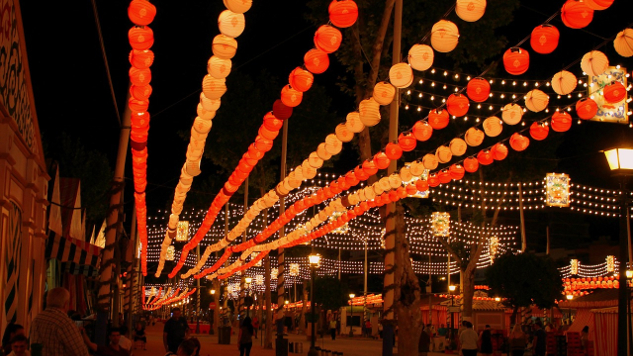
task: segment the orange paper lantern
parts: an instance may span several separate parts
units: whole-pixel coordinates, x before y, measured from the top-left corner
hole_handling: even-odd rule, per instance
[[[570,115],[566,112],[557,112],[552,115],[551,121],[551,126],[554,131],[559,132],[567,132],[570,128],[572,123],[572,119]]]
[[[342,39],[342,35],[340,31],[334,27],[327,25],[322,25],[316,30],[314,37],[314,42],[316,47],[326,53],[332,53],[336,51],[340,46]]]
[[[483,141],[485,137],[485,136],[484,132],[479,129],[475,127],[472,127],[467,130],[465,134],[464,139],[467,144],[472,147],[476,147],[480,145]]]
[[[394,65],[390,68],[389,75],[390,80],[391,84],[397,88],[405,88],[411,85],[414,77],[413,72],[410,65],[406,63],[399,63]]]
[[[551,84],[552,88],[557,94],[562,95],[566,95],[572,92],[576,88],[577,84],[577,79],[575,75],[570,72],[566,71],[562,71],[555,74],[552,79]]]
[[[633,56],[633,29],[627,28],[618,33],[618,34],[614,40],[613,44],[615,49],[618,54],[624,57],[629,57]]]
[[[393,100],[395,95],[396,89],[393,85],[384,81],[376,84],[374,88],[373,94],[372,96],[376,102],[377,102],[381,105],[389,105]]]
[[[304,59],[304,64],[307,70],[314,74],[320,74],[326,71],[329,66],[329,59],[328,54],[318,49],[315,48],[310,50],[305,54]]]
[[[620,102],[627,97],[627,92],[623,84],[617,81],[614,81],[606,85],[603,89],[603,96],[606,102],[611,104],[615,104]]]
[[[132,66],[129,71],[129,75],[130,81],[133,85],[141,87],[149,84],[152,78],[150,69],[139,69]]]
[[[486,0],[457,0],[455,7],[455,11],[458,17],[463,20],[469,22],[473,22],[477,21],[484,15],[486,8]]]
[[[148,68],[152,65],[154,58],[154,53],[150,50],[132,50],[129,55],[129,61],[132,66],[141,69]]]
[[[515,75],[519,75],[523,74],[528,70],[529,66],[529,53],[525,50],[518,47],[512,47],[504,53],[503,60],[506,71],[510,74]]]
[[[363,171],[369,176],[371,176],[377,173],[378,169],[373,161],[374,160],[367,160],[363,162],[362,167]]]
[[[607,69],[609,65],[609,61],[607,56],[603,53],[599,51],[594,50],[587,53],[582,57],[581,62],[581,67],[584,72],[591,76],[596,76],[600,75]]]
[[[212,56],[209,60],[207,64],[207,70],[209,74],[215,78],[221,79],[225,78],[231,73],[232,63],[230,59],[223,59],[216,56]]]
[[[246,12],[251,8],[252,4],[252,0],[224,0],[223,2],[226,8],[236,13],[241,14]]]
[[[443,184],[449,183],[452,179],[450,174],[448,170],[444,169],[440,171],[438,175],[437,174],[440,183]]]
[[[292,87],[298,91],[305,92],[310,89],[313,83],[314,79],[313,75],[308,71],[300,67],[296,67],[290,74],[289,77],[289,82]]]
[[[412,129],[413,136],[419,141],[423,142],[428,140],[432,135],[433,131],[433,129],[427,122],[420,120],[415,123]]]
[[[533,112],[539,112],[547,108],[549,101],[549,96],[542,91],[538,89],[533,89],[526,94],[525,99],[525,104],[528,109]]]
[[[413,135],[409,134],[401,133],[398,138],[398,143],[402,150],[406,152],[410,152],[410,151],[414,150],[417,144],[416,138]]]
[[[293,108],[297,106],[301,103],[303,93],[293,88],[289,85],[287,85],[282,88],[281,95],[281,100],[283,104],[289,107]]]
[[[417,190],[421,192],[425,192],[428,191],[429,187],[427,180],[420,179],[415,182],[415,186]]]
[[[131,85],[130,90],[130,92],[131,96],[139,100],[147,100],[151,94],[152,93],[152,89],[151,85],[147,84],[148,85],[139,86],[135,85]]]
[[[604,10],[608,8],[613,4],[614,0],[584,0],[584,2],[587,6],[593,10]]]
[[[434,129],[439,130],[444,128],[448,125],[449,121],[449,114],[447,110],[435,109],[430,111],[428,118],[428,122],[430,126]]]
[[[440,183],[439,177],[434,173],[431,173],[428,178],[427,181],[429,187],[437,187]]]
[[[494,160],[500,161],[506,158],[508,154],[508,148],[502,143],[498,143],[494,145],[493,145],[490,151],[491,154]]]
[[[468,112],[469,106],[469,101],[467,97],[463,95],[459,94],[451,94],[448,98],[446,103],[447,111],[452,115],[458,117],[464,116]]]
[[[145,26],[150,24],[153,20],[156,14],[156,7],[148,1],[144,0],[132,0],[128,8],[128,16],[133,23],[139,26]]]
[[[280,120],[287,120],[291,116],[293,112],[292,108],[285,105],[281,100],[277,99],[274,103],[272,112],[275,117]]]
[[[476,102],[483,102],[487,100],[489,96],[491,88],[489,82],[483,78],[479,77],[471,79],[468,83],[467,88],[467,94],[470,99]]]
[[[342,28],[346,28],[352,26],[356,22],[358,15],[358,9],[357,5],[354,1],[350,0],[333,0],[330,4],[328,8],[329,16],[331,22],[337,27]]]
[[[446,20],[441,20],[432,26],[431,33],[431,44],[434,49],[439,52],[446,53],[454,50],[458,43],[459,35],[459,31],[457,27],[453,22]]]
[[[151,48],[154,42],[153,32],[150,27],[146,26],[142,27],[132,27],[128,32],[128,39],[130,44],[133,49],[138,50],[147,50]]]
[[[536,122],[534,122],[530,127],[530,136],[534,139],[538,141],[540,141],[544,140],[547,136],[549,131],[549,127],[547,124],[543,124]]]
[[[528,147],[530,142],[528,138],[524,136],[517,132],[515,132],[510,138],[509,143],[510,141],[510,146],[516,151],[521,152],[519,151],[524,151]]]
[[[241,35],[245,28],[245,19],[244,15],[240,13],[236,13],[229,10],[225,10],[220,13],[218,20],[218,27],[221,33],[226,36],[233,38],[237,38]]]
[[[373,157],[373,161],[378,169],[385,169],[389,166],[390,162],[390,160],[387,155],[383,152],[379,152]]]
[[[576,112],[579,118],[584,120],[588,120],[592,119],[596,115],[598,111],[598,107],[596,102],[589,98],[584,98],[579,100],[576,104]]]
[[[465,173],[465,167],[459,164],[452,164],[449,169],[449,173],[452,179],[455,180],[460,180],[464,177]]]
[[[385,151],[386,156],[391,160],[398,160],[402,155],[403,150],[402,149],[398,144],[390,143],[389,142],[386,146]]]
[[[479,167],[479,162],[476,158],[472,157],[469,157],[464,160],[464,168],[466,172],[473,173],[477,171]]]
[[[359,116],[360,120],[364,126],[371,127],[375,126],[379,123],[381,119],[380,110],[380,105],[372,98],[361,101],[359,105]]]
[[[149,102],[150,101],[144,100],[139,100],[133,97],[131,97],[128,102],[129,107],[131,111],[136,112],[144,112],[148,110]]]
[[[493,161],[494,160],[492,154],[489,150],[483,150],[478,153],[477,158],[479,164],[484,165],[490,165]]]
[[[585,27],[591,23],[593,16],[593,11],[585,2],[577,0],[568,0],[563,6],[561,10],[561,18],[564,24],[568,27],[574,29],[580,29]]]
[[[557,28],[552,25],[548,24],[544,24],[536,27],[532,32],[530,42],[532,49],[536,52],[542,54],[548,54],[553,52],[557,47],[559,42],[560,34]]]
[[[421,44],[416,44],[411,47],[408,54],[408,61],[412,68],[419,71],[424,71],[428,69],[432,66],[434,58],[434,51],[430,46]]]
[[[236,53],[238,45],[236,40],[230,37],[221,34],[214,37],[212,44],[212,50],[214,55],[220,58],[226,59],[230,59],[234,57]]]

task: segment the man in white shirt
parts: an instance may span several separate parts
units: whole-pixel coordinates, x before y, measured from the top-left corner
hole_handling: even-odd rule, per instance
[[[468,321],[464,321],[465,328],[459,336],[460,343],[462,352],[464,356],[477,356],[478,347],[477,343],[479,338],[478,334],[473,330],[473,324]]]
[[[129,351],[131,351],[133,342],[127,337],[128,335],[128,329],[125,325],[120,327],[121,333],[121,338],[120,336],[119,346]]]

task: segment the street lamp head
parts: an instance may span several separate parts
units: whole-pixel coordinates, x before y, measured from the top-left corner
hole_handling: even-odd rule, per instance
[[[571,294],[567,294],[569,295],[566,295],[567,300],[571,300],[570,301],[572,300],[574,296]]]
[[[352,299],[356,296],[355,295],[354,293],[350,293],[349,296],[350,299]]]
[[[620,147],[621,148],[614,148],[603,151],[607,160],[609,167],[613,174],[618,175],[629,175],[633,174],[633,149]]]
[[[312,254],[308,256],[310,265],[313,266],[318,266],[320,262],[321,256],[318,254]]]
[[[450,285],[449,288],[450,292],[454,292],[456,289],[456,285]]]
[[[501,300],[501,298],[500,297],[496,297],[493,299],[497,302],[500,302]]]
[[[251,277],[247,277],[246,276],[245,281],[247,284],[251,284],[252,280],[252,279]]]
[[[626,278],[629,279],[633,278],[633,270],[627,270],[626,273]]]
[[[214,295],[216,291],[214,290],[216,289],[211,289],[210,292],[211,295]]]
[[[286,299],[284,302],[285,305],[288,305],[289,303],[288,299],[287,301]]]

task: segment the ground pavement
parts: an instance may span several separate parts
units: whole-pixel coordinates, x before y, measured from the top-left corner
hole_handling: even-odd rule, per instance
[[[338,337],[333,341],[329,336],[325,338],[317,338],[316,346],[334,351],[343,352],[343,356],[364,356],[381,355],[382,345],[382,341],[358,337],[351,338],[347,337]],[[233,334],[230,345],[222,345],[217,343],[217,335],[212,335],[203,334],[195,335],[202,343],[200,356],[238,356],[239,353],[236,342],[237,337]],[[162,341],[162,332],[163,324],[159,323],[154,326],[149,326],[145,329],[148,341],[146,346],[148,350],[133,350],[134,356],[163,356],[165,352]],[[261,339],[254,339],[251,354],[253,356],[275,356],[275,350],[265,349],[261,346]],[[306,336],[291,334],[287,336],[290,342],[303,342],[303,351],[302,355],[307,355],[310,344]],[[434,356],[444,355],[443,353],[428,353]],[[288,356],[299,355],[290,352]],[[397,348],[394,348],[394,355],[397,354]]]

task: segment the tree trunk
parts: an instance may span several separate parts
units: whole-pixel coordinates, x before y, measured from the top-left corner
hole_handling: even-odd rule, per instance
[[[308,281],[304,280],[302,286],[302,307],[300,319],[299,324],[299,334],[304,336],[305,332],[305,323],[306,319],[305,316],[307,304],[308,296],[308,292],[306,286],[307,286],[307,282]]]
[[[271,277],[270,256],[267,255],[265,258],[265,289],[266,321],[265,325],[264,348],[267,349],[272,349],[272,338],[273,316],[271,304],[271,288],[270,290]]]
[[[419,340],[423,325],[421,314],[421,291],[418,278],[415,274],[412,267],[409,252],[409,243],[405,233],[406,229],[404,218],[404,209],[400,204],[396,204],[396,233],[395,237],[396,241],[396,268],[395,273],[396,285],[395,294],[396,310],[398,314],[398,330],[399,336],[398,355],[403,356],[417,356]]]

